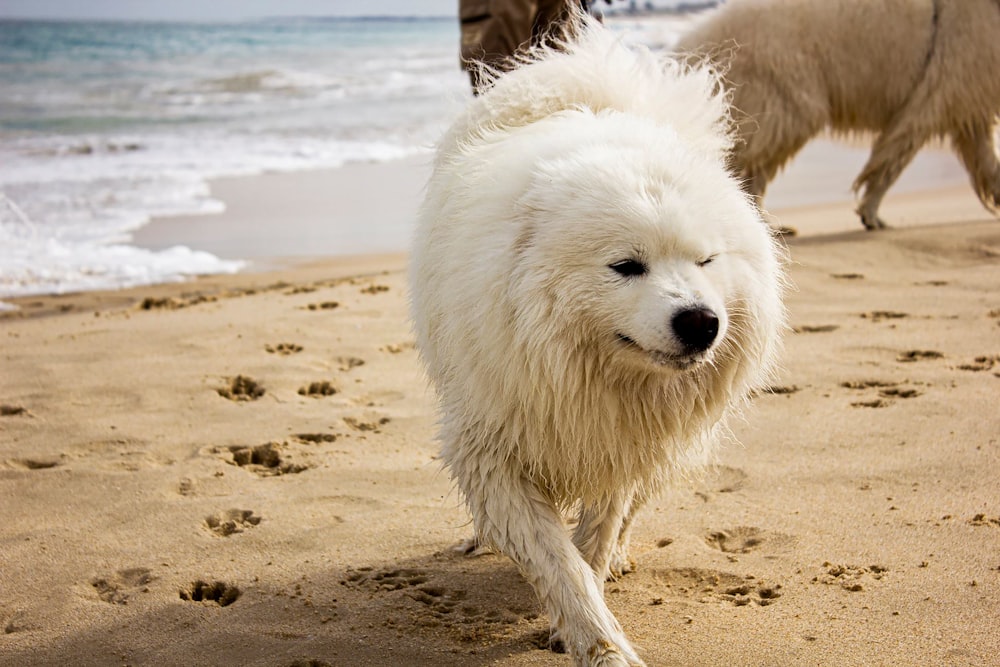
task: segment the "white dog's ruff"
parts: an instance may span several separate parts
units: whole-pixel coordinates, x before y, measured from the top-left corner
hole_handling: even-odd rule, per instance
[[[603,582],[631,570],[627,538],[634,513],[670,474],[704,457],[728,410],[765,381],[783,324],[780,253],[755,208],[724,168],[730,142],[726,102],[712,72],[659,61],[646,51],[628,49],[600,25],[582,17],[578,36],[565,49],[538,52],[477,99],[441,142],[412,251],[412,308],[419,350],[440,399],[443,458],[467,500],[479,538],[515,559],[547,608],[551,624],[579,665],[642,665],[604,601]],[[570,536],[560,512],[579,506],[578,523]]]

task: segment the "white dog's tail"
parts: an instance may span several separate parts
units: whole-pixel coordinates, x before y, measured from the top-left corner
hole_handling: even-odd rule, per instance
[[[637,115],[675,128],[679,134],[692,142],[696,150],[718,155],[721,160],[733,143],[727,96],[716,71],[706,64],[692,66],[670,58],[658,58],[643,46],[630,46],[591,16],[574,10],[565,38],[553,38],[554,46],[541,45],[516,58],[517,65],[512,71],[501,73],[483,70],[488,82],[482,93],[470,106],[464,119],[455,124],[441,147],[446,150],[460,137],[470,137],[473,142],[490,132],[528,125],[557,112],[586,108],[593,112],[615,111]]]

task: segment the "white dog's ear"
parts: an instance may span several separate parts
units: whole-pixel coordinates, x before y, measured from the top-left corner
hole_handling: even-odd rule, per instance
[[[696,66],[687,65],[678,59],[658,60],[660,66],[672,72],[669,76],[661,78],[671,81],[670,87],[661,86],[659,102],[656,106],[662,109],[658,118],[676,128],[679,135],[689,141],[696,151],[714,155],[719,159],[723,159],[733,146],[735,134],[730,112],[728,94],[717,71],[702,63]]]
[[[491,88],[473,101],[466,114],[451,131],[454,136],[466,136],[472,131],[495,132],[528,125],[557,112],[575,108],[593,112],[618,111],[652,119],[659,124],[673,127],[696,151],[723,160],[734,143],[727,94],[717,71],[701,60],[693,63],[679,55],[658,56],[642,45],[627,45],[620,36],[598,24],[590,17],[577,17],[580,21],[567,42],[560,42],[559,48],[538,47],[519,59],[519,67],[496,79]]]

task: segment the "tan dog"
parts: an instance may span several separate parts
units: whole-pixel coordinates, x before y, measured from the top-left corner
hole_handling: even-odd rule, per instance
[[[867,229],[886,227],[877,212],[885,194],[917,152],[931,138],[949,138],[969,174],[976,193],[986,208],[995,212],[1000,202],[1000,172],[994,140],[1000,105],[1000,0],[731,0],[680,40],[678,50],[708,56],[725,70],[738,120],[740,140],[736,147],[733,164],[751,194],[761,198],[776,173],[810,139],[825,129],[841,132],[869,131],[877,133],[869,160],[854,183],[854,191],[862,191],[858,214]]]

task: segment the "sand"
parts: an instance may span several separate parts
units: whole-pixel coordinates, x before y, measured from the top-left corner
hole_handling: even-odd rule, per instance
[[[548,620],[511,561],[497,554],[471,558],[450,549],[471,533],[468,518],[436,458],[434,401],[420,370],[407,320],[404,254],[290,263],[272,259],[260,263],[285,268],[126,291],[16,300],[23,310],[0,318],[0,504],[0,665],[568,665],[570,659],[541,648]],[[610,605],[649,665],[988,665],[1000,654],[1000,416],[1000,228],[952,171],[890,196],[882,213],[900,228],[875,234],[863,231],[843,196],[771,207],[783,222],[801,230],[789,243],[791,323],[779,381],[732,426],[739,441],[721,446],[716,467],[656,498],[638,520],[633,543],[639,570],[607,588]],[[259,177],[251,193],[310,186],[318,199],[343,186],[335,173]],[[371,203],[394,192],[393,172],[371,168],[363,187]],[[318,214],[295,196],[269,214],[282,227]],[[400,196],[390,214],[409,224],[413,196]],[[825,182],[806,169],[795,176],[820,193]],[[260,209],[238,198],[227,200],[229,211]],[[828,186],[847,189],[849,169]]]

